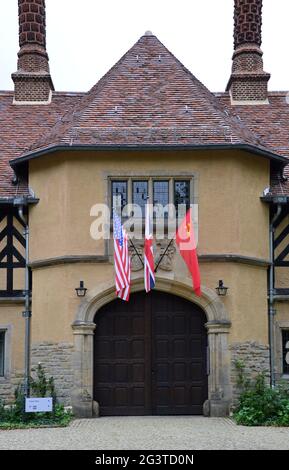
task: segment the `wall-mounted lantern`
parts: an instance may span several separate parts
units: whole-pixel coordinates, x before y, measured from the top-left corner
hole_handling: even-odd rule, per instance
[[[84,281],[80,281],[80,286],[74,290],[76,291],[78,297],[85,297],[85,296],[87,292],[87,288],[85,288],[84,283]]]
[[[219,280],[219,284],[217,288],[216,286],[216,290],[219,296],[226,296],[227,294],[227,292],[229,288],[225,286],[224,287],[224,283],[223,280]]]

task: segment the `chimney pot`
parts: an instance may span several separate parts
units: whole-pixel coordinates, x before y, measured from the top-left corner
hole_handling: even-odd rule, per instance
[[[52,91],[54,90],[49,68],[49,58],[46,49],[46,15],[45,0],[18,0],[19,24],[19,41],[20,49],[18,55],[18,65],[17,72],[11,75],[14,82],[15,88],[14,103],[46,103],[50,100]]]
[[[268,82],[270,78],[270,74],[266,73],[263,68],[263,54],[260,48],[262,41],[262,0],[234,0],[235,9],[234,10],[234,49],[232,71],[230,79],[227,86],[227,91],[229,91],[231,96],[232,104],[264,103],[268,103]]]

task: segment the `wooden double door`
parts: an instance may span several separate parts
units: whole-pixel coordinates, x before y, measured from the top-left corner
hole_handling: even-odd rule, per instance
[[[206,317],[199,307],[181,298],[165,293],[154,291],[149,294],[141,293],[133,294],[128,303],[116,300],[102,308],[95,317],[96,328],[94,344],[94,399],[100,404],[100,415],[105,416],[170,415],[197,415],[202,414],[204,402],[207,398],[208,388],[207,365],[207,336],[205,327]]]

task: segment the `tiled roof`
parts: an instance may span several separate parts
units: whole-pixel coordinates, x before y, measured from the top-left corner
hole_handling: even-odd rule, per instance
[[[231,113],[232,113],[254,133],[264,144],[268,148],[282,156],[289,158],[289,96],[288,92],[269,92],[269,104],[263,105],[247,105],[231,106],[230,98],[228,93],[216,93],[216,95],[222,105],[226,106]],[[272,173],[272,192],[282,194],[289,194],[289,181],[282,181],[279,175]],[[289,164],[284,171],[284,175],[289,178]]]
[[[18,186],[13,186],[11,182],[13,177],[13,172],[9,164],[10,160],[16,158],[21,155],[31,146],[31,143],[40,138],[48,129],[52,127],[63,114],[63,112],[69,110],[82,95],[70,93],[54,93],[51,105],[35,105],[31,106],[27,105],[13,105],[13,92],[0,92],[0,198],[11,198],[18,195],[27,193],[28,189],[22,185]]]
[[[74,109],[66,114],[52,129],[48,134],[39,140],[31,147],[33,151],[60,145],[121,145],[125,144],[138,145],[170,145],[174,144],[207,145],[247,144],[262,148],[263,144],[245,125],[225,111],[219,100],[180,63],[155,36],[145,34],[120,60],[77,104]]]
[[[231,107],[228,93],[213,94],[188,71],[163,45],[155,36],[145,34],[87,94],[54,93],[51,105],[32,106],[13,105],[13,92],[0,92],[0,197],[12,197],[20,193],[27,192],[26,188],[13,186],[11,182],[13,175],[9,162],[19,157],[57,146],[66,146],[147,145],[151,146],[182,145],[202,146],[215,145],[248,145],[257,149],[289,157],[289,145],[286,140],[289,114],[285,100],[285,94],[270,94],[270,105]]]

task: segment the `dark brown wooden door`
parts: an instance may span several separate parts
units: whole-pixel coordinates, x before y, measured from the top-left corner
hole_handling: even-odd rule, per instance
[[[183,415],[202,414],[202,406],[207,397],[206,353],[207,345],[207,337],[205,327],[206,318],[202,310],[188,301],[172,295],[154,291],[150,294],[140,293],[132,295],[129,304],[117,300],[105,306],[96,314],[95,321],[97,325],[95,336],[94,355],[94,399],[99,402],[101,416],[140,415]]]

